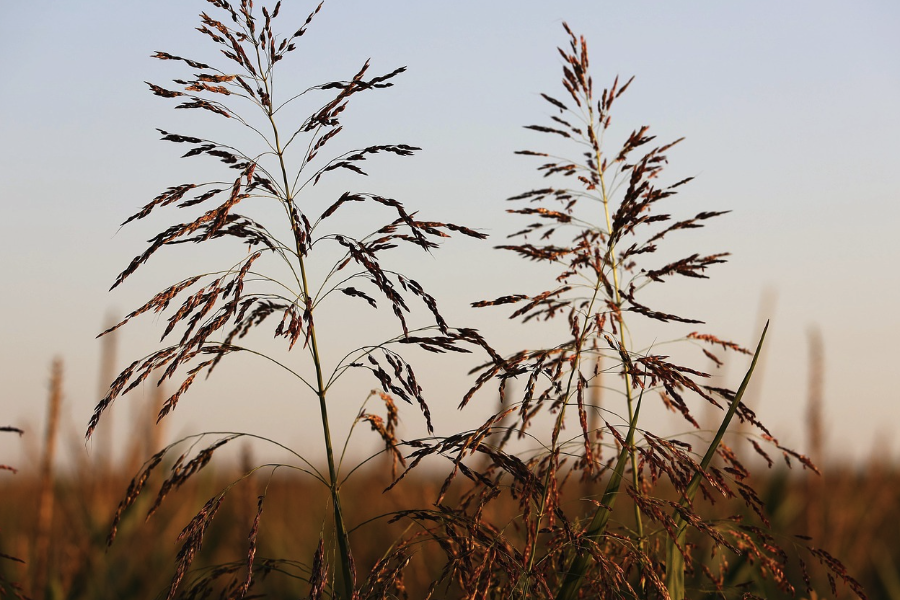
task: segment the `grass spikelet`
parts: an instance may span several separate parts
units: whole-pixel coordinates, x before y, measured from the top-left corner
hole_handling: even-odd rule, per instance
[[[314,556],[313,564],[311,570],[309,600],[320,600],[323,596],[328,575],[328,567],[325,557],[325,547],[324,538],[320,537],[318,546]]]
[[[176,557],[176,570],[167,596],[167,600],[174,598],[178,587],[196,555],[202,547],[203,538],[206,531],[219,509],[224,497],[220,495],[210,499],[206,503],[179,535],[178,540],[184,542]]]

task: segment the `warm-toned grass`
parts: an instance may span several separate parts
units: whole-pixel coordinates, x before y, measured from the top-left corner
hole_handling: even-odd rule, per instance
[[[733,417],[756,427],[753,448],[772,466],[771,455],[818,472],[808,457],[782,446],[742,400],[764,341],[753,351],[708,332],[696,315],[673,315],[664,304],[646,306],[642,289],[680,279],[702,279],[729,254],[701,249],[673,258],[663,242],[729,211],[718,208],[684,216],[673,199],[690,179],[664,174],[668,153],[680,140],[661,144],[645,125],[624,132],[611,127],[611,111],[632,80],[594,91],[586,40],[564,24],[569,43],[560,48],[564,89],[542,97],[554,112],[544,124],[530,125],[547,147],[517,152],[536,162],[538,176],[513,198],[508,212],[531,222],[496,247],[559,270],[549,282],[522,276],[522,288],[472,306],[512,308],[511,319],[557,322],[559,337],[547,347],[528,346],[501,357],[476,330],[448,325],[433,298],[415,280],[390,268],[388,250],[431,252],[451,233],[482,239],[487,235],[457,224],[421,220],[417,209],[376,193],[351,191],[329,198],[318,180],[363,174],[362,163],[377,154],[410,156],[420,148],[395,142],[342,151],[336,139],[349,100],[391,86],[404,67],[371,77],[368,61],[350,78],[317,84],[284,97],[272,78],[276,63],[298,48],[321,3],[291,36],[272,28],[281,7],[208,0],[219,10],[201,14],[199,30],[228,60],[213,65],[163,52],[152,55],[191,73],[165,87],[150,83],[151,93],[260,135],[261,147],[238,150],[228,142],[160,130],[163,140],[182,146],[183,158],[214,157],[233,171],[220,180],[171,185],[122,224],[165,210],[174,221],[119,273],[115,288],[166,246],[232,241],[219,271],[196,273],[161,290],[102,335],[148,313],[168,314],[162,347],[128,365],[104,390],[87,425],[90,439],[117,398],[148,381],[174,386],[148,423],[167,419],[189,387],[238,354],[266,358],[296,379],[296,401],[317,403],[323,437],[321,466],[294,455],[284,464],[258,464],[247,449],[237,470],[220,456],[220,447],[279,441],[240,433],[197,433],[168,448],[130,454],[151,457],[132,479],[112,472],[104,446],[98,464],[50,487],[49,458],[37,482],[29,474],[18,478],[20,516],[6,525],[16,555],[35,557],[26,573],[2,574],[2,581],[28,581],[38,597],[298,597],[367,600],[401,598],[604,598],[788,597],[847,586],[865,600],[863,589],[828,547],[803,535],[831,515],[821,486],[803,485],[801,504],[791,499],[792,489],[750,476],[743,457],[720,442]],[[477,351],[472,388],[458,402],[462,409],[484,388],[496,386],[502,410],[474,430],[398,443],[394,430],[399,400],[418,406],[432,435],[431,413],[411,365],[401,353],[415,346],[434,354]],[[350,370],[372,373],[387,412],[357,416],[381,437],[392,460],[374,460],[347,483],[329,419],[334,383]],[[351,301],[383,312],[398,328],[395,338],[355,342],[336,364],[319,352],[319,333],[336,331],[319,305]],[[673,410],[698,430],[689,398],[722,409],[721,425],[700,444],[647,431],[647,412]],[[708,386],[708,374],[660,349],[671,341],[692,347],[698,360],[720,364],[726,351],[754,356],[738,391]],[[383,224],[365,232],[328,229],[363,204],[386,213]],[[301,122],[289,122],[282,108],[310,92],[325,103]],[[260,352],[250,329],[287,342],[278,357]],[[282,222],[262,224],[252,216],[261,205],[283,208]],[[602,378],[613,397],[603,411],[591,402]],[[799,529],[782,506],[813,506]],[[881,549],[882,581],[891,588],[891,554]],[[642,342],[634,323],[649,320],[658,332]],[[516,440],[532,439],[540,454],[522,454]],[[514,378],[527,383],[518,398],[507,386]],[[450,459],[444,478],[435,478],[435,462]],[[35,519],[26,516],[35,497],[42,498]],[[414,324],[413,301],[429,319]],[[836,531],[862,535],[859,523]],[[44,455],[52,456],[54,434],[49,434]]]
[[[129,479],[119,474],[95,474],[92,482],[70,473],[57,479],[53,488],[56,510],[52,524],[47,598],[97,599],[150,598],[167,592],[178,548],[174,538],[208,498],[231,480],[221,468],[190,481],[147,524],[140,509],[123,521],[117,541],[108,551],[105,543],[110,519]],[[825,512],[824,537],[815,544],[842,558],[850,571],[860,580],[873,600],[898,598],[900,571],[900,473],[894,465],[878,464],[865,473],[851,469],[827,469],[822,481],[827,493],[819,499]],[[311,564],[323,523],[327,523],[327,491],[315,484],[276,475],[270,485],[259,535],[256,574],[262,576],[266,558],[291,556]],[[237,578],[243,577],[247,539],[263,480],[259,477],[242,493],[229,495],[208,534],[195,566],[202,567],[238,561]],[[381,514],[404,508],[427,506],[441,484],[440,479],[408,479],[391,493],[382,494],[391,469],[386,461],[377,466],[383,473],[371,472],[349,481],[344,492],[353,518],[350,527]],[[35,475],[22,471],[16,477],[6,476],[0,501],[0,528],[4,552],[18,556],[31,556],[38,513],[35,501],[41,483]],[[801,474],[775,471],[757,483],[772,517],[772,528],[785,534],[777,541],[789,545],[792,533],[806,533],[807,486]],[[388,544],[405,530],[408,522],[389,524],[384,519],[372,521],[352,532],[358,570],[365,572],[378,560]],[[438,575],[445,558],[437,545],[423,541],[416,549],[404,578],[410,598],[421,598],[431,581]],[[301,598],[307,594],[307,583],[274,572],[258,579],[251,591],[275,598]],[[490,505],[490,520],[500,523],[513,517],[518,506],[507,498]],[[601,492],[571,481],[564,489],[565,502],[574,507],[581,498]],[[28,565],[0,564],[6,577],[22,582],[31,581]],[[619,533],[632,512],[626,497],[614,514],[610,533]],[[738,560],[731,556],[736,584],[748,580],[753,570],[742,571]],[[848,588],[838,585],[836,598],[855,598]],[[719,505],[710,508],[710,519],[726,509]],[[455,597],[453,586],[436,597]],[[697,552],[694,556],[709,556],[708,552]]]

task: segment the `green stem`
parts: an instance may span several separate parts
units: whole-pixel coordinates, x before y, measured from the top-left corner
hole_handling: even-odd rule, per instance
[[[626,462],[630,462],[632,470],[632,484],[636,493],[640,493],[640,483],[637,457],[634,447],[634,443],[640,407],[640,396],[635,406],[632,385],[632,377],[626,366],[624,373],[624,383],[629,422],[629,432],[619,456],[613,473],[601,501],[601,505],[595,513],[586,531],[586,537],[592,542],[596,542],[604,533],[617,495],[623,479]],[[590,554],[584,551],[579,551],[574,558],[567,572],[566,577],[557,597],[558,600],[571,600],[577,595],[591,559]],[[601,199],[608,233],[612,236],[612,225],[609,207],[610,200],[605,182],[600,150],[598,145],[595,149],[595,158],[600,184]],[[618,263],[615,252],[615,245],[610,243],[607,260],[613,275],[613,299],[617,308],[621,310],[622,301],[619,289]],[[644,533],[640,508],[634,504],[634,515],[639,546],[643,549],[645,545]],[[624,322],[619,315],[619,344],[622,352],[627,353]],[[589,122],[593,124],[593,111],[589,102]],[[600,284],[599,279],[595,295]]]
[[[321,366],[322,362],[319,352],[314,324],[311,319],[307,325],[310,338],[309,342],[316,372],[317,393],[319,400],[321,417],[325,443],[330,482],[330,488],[334,510],[334,516],[337,538],[341,559],[343,591],[342,597],[349,600],[353,597],[354,580],[352,572],[352,558],[342,512],[342,506],[339,493],[339,481],[335,464],[332,440],[327,413],[326,392]],[[306,273],[302,256],[300,260],[301,275],[305,295],[308,289]]]
[[[619,284],[618,263],[615,252],[615,244],[610,244],[608,251],[611,268],[613,276],[615,305],[619,311],[619,342],[622,353],[628,353],[625,336],[625,326],[621,314],[622,299],[619,290]],[[597,147],[595,159],[599,175],[602,200],[608,233],[612,236],[612,226],[609,208],[609,198],[606,187],[599,148]],[[630,374],[626,368],[624,375],[625,389],[629,421],[633,420],[635,416],[632,387]],[[640,483],[637,456],[632,447],[630,457],[632,472],[632,484],[636,493],[640,493]],[[641,512],[636,503],[634,509],[635,520],[639,546],[643,549],[645,544]],[[591,108],[591,119],[593,113]]]
[[[563,402],[554,425],[552,435],[549,461],[555,461],[558,450],[559,436],[563,423],[568,400],[571,396],[572,384],[575,376],[579,374],[583,347],[587,338],[588,328],[587,323],[589,317],[593,310],[601,284],[599,277],[594,286],[594,291],[585,316],[585,324],[579,336],[575,341],[575,359],[568,379]],[[544,488],[537,516],[537,531],[540,531],[540,525],[545,513],[546,507],[550,492],[550,479],[555,475],[556,471],[551,463],[548,467],[546,476],[544,480]],[[536,553],[533,549],[529,559],[527,571],[529,574],[533,567]]]
[[[699,466],[688,485],[684,495],[680,502],[680,509],[687,509],[692,502],[700,486],[704,473],[710,464],[723,437],[739,405],[747,387],[759,357],[769,324],[768,320],[762,333],[750,366],[722,421],[714,439],[708,448]],[[680,511],[676,510],[673,515],[676,537],[667,539],[666,558],[666,584],[671,600],[684,600],[684,557],[681,550],[684,546],[686,539],[687,523]]]
[[[307,331],[309,335],[309,346],[316,373],[316,392],[318,397],[329,473],[329,486],[333,504],[335,528],[341,561],[341,592],[339,597],[348,600],[353,599],[355,583],[353,575],[351,550],[342,512],[339,490],[339,480],[334,458],[333,446],[328,417],[325,386],[322,368],[322,361],[318,346],[316,330],[312,316],[312,308],[303,250],[298,240],[294,240],[301,274],[302,294],[303,301],[309,304],[310,319],[307,324]],[[279,161],[283,179],[285,208],[291,222],[293,232],[301,225],[295,221],[294,213],[291,209],[292,198],[284,158],[284,153],[270,103],[266,111],[274,134],[276,151]],[[268,81],[264,80],[268,92]]]
[[[614,469],[600,502],[600,506],[594,515],[585,533],[585,538],[592,544],[596,544],[604,534],[624,476],[625,467],[629,456],[633,454],[634,441],[641,404],[642,396],[639,396],[634,413],[629,425],[628,435],[621,450]],[[585,549],[579,549],[571,562],[564,581],[555,600],[572,600],[576,598],[591,560],[591,555]]]

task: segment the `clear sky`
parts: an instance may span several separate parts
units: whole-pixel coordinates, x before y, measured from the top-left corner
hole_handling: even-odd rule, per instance
[[[395,87],[352,103],[345,124],[350,139],[368,143],[407,143],[424,148],[417,157],[374,161],[367,180],[349,176],[337,186],[393,195],[426,218],[458,221],[492,235],[486,243],[456,242],[408,267],[438,298],[454,325],[474,325],[506,352],[526,337],[504,319],[506,312],[470,311],[470,301],[539,289],[541,272],[489,248],[522,225],[504,212],[506,197],[543,185],[531,161],[512,152],[544,141],[521,126],[545,122],[550,112],[538,93],[562,95],[557,47],[565,43],[564,19],[589,42],[595,87],[605,87],[616,75],[637,77],[613,115],[620,135],[647,123],[661,139],[688,138],[670,153],[670,177],[698,177],[678,195],[675,212],[685,216],[701,210],[733,210],[673,248],[734,254],[704,282],[673,286],[657,299],[657,308],[707,320],[705,329],[751,346],[764,316],[772,319],[770,345],[751,401],[775,435],[803,452],[809,331],[818,326],[825,343],[825,409],[829,459],[864,459],[872,452],[898,457],[900,445],[891,442],[900,421],[900,392],[895,382],[900,296],[900,168],[900,36],[900,6],[893,2],[675,2],[537,1],[373,2],[369,0],[328,0],[297,51],[279,65],[284,89],[347,78],[369,57],[376,73],[408,65]],[[119,230],[120,222],[165,188],[191,179],[192,162],[177,160],[179,148],[159,142],[155,126],[188,134],[224,124],[197,111],[172,111],[172,103],[150,95],[144,80],[162,84],[190,72],[149,57],[157,49],[202,60],[213,53],[195,30],[198,12],[212,7],[201,0],[162,0],[151,2],[33,0],[5,3],[0,35],[3,82],[0,97],[0,171],[3,181],[0,227],[0,424],[26,428],[27,438],[0,437],[0,463],[31,464],[19,451],[39,444],[50,362],[55,355],[65,359],[67,453],[85,450],[78,442],[97,396],[100,343],[94,339],[107,314],[124,315],[175,279],[170,272],[191,264],[193,248],[179,248],[143,268],[119,290],[106,292],[116,275],[173,216]],[[318,418],[314,399],[285,391],[280,379],[251,359],[239,359],[230,374],[196,385],[171,417],[169,434],[199,431],[203,424],[264,432],[315,454]],[[442,434],[477,425],[484,411],[456,415],[453,409],[466,385],[466,360],[419,367]],[[165,320],[152,318],[122,331],[119,366],[151,350]],[[119,448],[127,434],[130,405],[146,402],[153,393],[145,388],[114,406]],[[283,32],[302,22],[313,3],[286,0]],[[339,422],[349,422],[372,382],[364,380],[337,412]],[[407,407],[403,435],[424,435],[423,423],[413,407]],[[345,336],[339,321],[330,326],[332,339]],[[218,129],[214,136],[231,140],[239,132]],[[735,364],[727,373],[732,382],[745,366]]]

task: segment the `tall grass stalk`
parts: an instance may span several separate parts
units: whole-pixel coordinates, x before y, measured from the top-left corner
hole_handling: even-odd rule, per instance
[[[585,530],[585,538],[592,543],[597,543],[604,535],[623,481],[626,465],[634,454],[634,443],[642,396],[637,401],[629,426],[629,430],[603,495],[600,500],[599,507]],[[591,560],[587,553],[578,553],[572,560],[562,584],[557,595],[557,600],[571,600],[577,597]]]
[[[661,322],[701,323],[645,307],[635,299],[636,290],[678,275],[705,279],[705,268],[723,261],[726,254],[693,255],[657,268],[637,270],[634,261],[657,251],[657,243],[671,231],[700,227],[705,220],[724,213],[707,211],[638,239],[638,233],[652,223],[667,221],[670,215],[654,213],[657,204],[690,179],[657,189],[655,184],[666,161],[665,152],[681,140],[640,153],[653,139],[646,126],[632,132],[620,150],[610,153],[603,147],[613,104],[631,84],[630,80],[620,87],[617,80],[595,101],[586,43],[565,26],[570,38],[569,48],[559,50],[564,62],[563,82],[572,105],[542,93],[543,98],[558,112],[550,126],[532,125],[528,129],[578,142],[583,149],[583,159],[561,158],[558,152],[519,151],[523,155],[540,157],[547,161],[539,167],[545,177],[562,174],[580,182],[582,189],[543,187],[509,199],[540,206],[509,210],[539,219],[514,235],[526,238],[521,244],[500,246],[530,260],[544,261],[561,267],[558,285],[539,294],[518,294],[475,305],[484,306],[522,302],[527,304],[511,315],[529,320],[566,316],[573,338],[557,347],[519,353],[489,374],[531,373],[528,392],[523,402],[521,432],[527,428],[533,415],[546,402],[556,411],[546,462],[541,463],[543,486],[529,543],[527,572],[534,569],[536,534],[559,504],[557,483],[563,446],[560,439],[569,406],[578,411],[583,448],[578,467],[589,473],[600,467],[586,413],[599,414],[600,408],[585,405],[585,389],[598,386],[599,368],[590,373],[588,355],[598,365],[606,347],[614,352],[607,360],[621,366],[621,391],[625,402],[628,430],[599,506],[583,532],[585,543],[597,544],[603,535],[628,464],[630,468],[630,488],[635,495],[643,495],[642,454],[635,445],[638,422],[636,394],[658,386],[664,390],[664,400],[695,424],[680,393],[686,387],[714,404],[712,397],[689,378],[706,374],[673,364],[663,356],[633,352],[625,313],[631,311]],[[575,598],[590,562],[587,551],[579,550],[566,571],[557,598]],[[633,502],[634,540],[638,555],[648,551],[641,502]],[[533,386],[547,367],[554,370],[536,408],[531,409]],[[575,210],[578,202],[597,205],[601,214]],[[711,335],[705,340],[738,349]],[[559,243],[563,231],[570,232],[566,243]]]
[[[54,513],[54,471],[53,466],[59,430],[59,417],[62,403],[63,365],[62,360],[57,358],[52,362],[47,409],[47,420],[40,462],[38,508],[31,569],[32,577],[32,592],[35,598],[45,598],[51,543],[50,535]]]
[[[806,430],[811,459],[818,464],[822,464],[824,451],[823,402],[825,368],[824,363],[824,345],[821,332],[818,327],[812,327],[808,332],[809,365],[806,419]],[[821,477],[806,475],[806,505],[807,532],[813,539],[821,539],[824,534],[825,517],[824,510],[825,487]]]
[[[321,474],[310,461],[295,454],[300,464],[267,465],[269,471],[284,467],[308,473],[328,487],[339,574],[326,586],[325,548],[321,543],[311,568],[310,587],[317,593],[330,586],[335,597],[350,600],[357,592],[355,568],[340,486],[339,459],[329,412],[331,387],[351,368],[371,371],[384,392],[418,405],[431,432],[430,410],[414,372],[399,350],[412,345],[437,353],[471,351],[464,346],[488,347],[474,330],[451,328],[440,313],[435,299],[410,277],[381,265],[385,254],[402,245],[428,252],[453,233],[482,239],[484,235],[456,224],[422,220],[396,200],[373,193],[348,191],[335,198],[324,198],[316,184],[337,174],[362,175],[364,162],[377,155],[411,156],[420,148],[396,143],[346,149],[324,159],[319,155],[339,143],[344,111],[355,96],[390,87],[405,67],[370,77],[368,60],[352,77],[294,90],[285,89],[288,78],[275,80],[284,68],[278,63],[298,48],[302,37],[323,5],[319,4],[292,35],[282,36],[273,28],[283,3],[254,8],[252,1],[209,0],[219,10],[215,17],[202,12],[199,31],[220,49],[227,60],[222,67],[164,52],[155,52],[154,58],[184,63],[194,71],[190,79],[174,79],[177,89],[148,83],[155,96],[179,100],[178,109],[196,109],[243,126],[263,141],[259,148],[238,149],[230,143],[160,130],[163,140],[191,147],[183,156],[215,158],[238,173],[230,180],[170,186],[122,224],[138,220],[170,204],[186,210],[219,199],[219,205],[184,223],[175,224],[154,237],[146,251],[134,258],[113,284],[114,289],[164,247],[188,242],[202,243],[229,238],[250,251],[239,253],[219,271],[195,274],[164,289],[102,334],[108,334],[144,312],[164,312],[177,297],[182,305],[170,315],[162,339],[180,328],[181,340],[130,364],[113,382],[88,423],[87,436],[93,435],[102,415],[116,398],[153,375],[159,385],[180,373],[184,380],[158,411],[157,422],[169,414],[200,373],[210,374],[227,355],[241,352],[270,360],[298,381],[297,402],[306,403],[309,391],[317,399],[327,469]],[[398,336],[350,349],[337,364],[327,364],[321,352],[321,303],[356,302],[378,309],[379,298],[389,306],[402,332]],[[224,497],[225,491],[209,500],[181,536],[184,541],[169,594],[172,599]],[[361,202],[388,212],[390,217],[370,231],[321,232],[321,223]],[[215,450],[241,435],[228,433],[187,461],[185,455],[175,463],[150,513],[166,495],[207,464]],[[271,316],[280,317],[273,336],[286,340],[288,350],[301,346],[307,360],[275,358],[254,347],[252,332]],[[137,497],[151,472],[174,444],[155,454],[133,481],[117,513],[116,522]],[[288,123],[282,108],[319,94],[325,100],[302,121]],[[238,209],[274,204],[283,208],[283,223],[260,223]],[[264,502],[261,496],[250,539],[247,579],[239,590],[242,597],[251,585],[257,530]],[[409,327],[410,298],[417,298],[432,317],[432,325]],[[273,233],[281,224],[290,234],[283,240]],[[276,267],[289,276],[279,280]],[[336,321],[333,332],[344,326]]]
[[[813,470],[810,459],[779,444],[742,400],[760,357],[766,326],[755,353],[716,335],[695,330],[703,321],[646,305],[640,298],[647,288],[677,279],[704,280],[710,267],[725,262],[728,253],[693,252],[679,258],[663,256],[664,240],[702,226],[728,211],[706,211],[679,220],[665,209],[691,178],[666,182],[667,153],[682,140],[659,144],[646,125],[622,135],[622,145],[612,146],[612,109],[632,83],[615,80],[595,98],[586,41],[564,24],[569,43],[561,49],[564,97],[540,94],[552,112],[549,123],[526,126],[542,135],[549,148],[516,152],[539,160],[540,186],[507,199],[517,206],[506,211],[530,220],[498,248],[558,270],[550,285],[473,303],[475,307],[517,305],[509,318],[523,321],[562,321],[562,337],[552,345],[525,348],[476,368],[477,379],[460,404],[464,408],[489,381],[497,384],[501,399],[508,399],[511,380],[521,381],[522,393],[476,429],[443,438],[414,440],[410,470],[431,456],[446,456],[452,465],[432,509],[403,512],[438,540],[449,561],[430,591],[434,596],[459,585],[462,597],[547,598],[683,598],[687,590],[704,584],[724,596],[736,590],[727,553],[750,557],[749,569],[789,596],[796,590],[787,573],[788,554],[770,533],[763,503],[748,479],[751,473],[722,439],[735,417],[758,431],[750,440],[754,450],[770,465],[775,464],[758,441]],[[661,352],[676,342],[699,351],[706,364],[723,365],[720,351],[752,356],[751,366],[737,391],[708,385],[709,375]],[[646,428],[646,416],[659,408],[680,414],[694,430],[701,430],[693,415],[695,402],[706,403],[724,412],[701,457],[693,448],[702,431],[665,437]],[[830,582],[841,578],[855,591],[861,590],[840,562],[821,550],[790,539],[789,550],[808,553],[824,564]],[[746,514],[715,520],[704,519],[702,501],[742,499]],[[504,496],[519,506],[519,513],[508,521],[492,521],[490,506]],[[562,492],[565,486],[586,485],[597,491],[573,504]],[[652,323],[651,344],[637,342],[636,320]],[[458,500],[449,501],[458,474],[472,482]],[[714,550],[713,559],[701,555],[691,533],[706,539]],[[590,403],[602,377],[606,393],[602,407]],[[628,520],[614,510],[627,501]],[[478,472],[468,459],[480,454]]]

